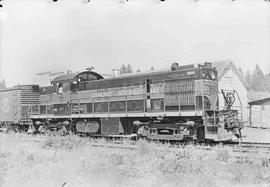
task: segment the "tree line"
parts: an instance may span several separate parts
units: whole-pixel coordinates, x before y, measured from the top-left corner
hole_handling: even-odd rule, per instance
[[[268,74],[263,73],[263,72],[259,66],[260,65],[256,64],[255,69],[251,71],[247,70],[244,74],[241,68],[239,68],[239,70],[243,77],[244,77],[250,88],[252,90],[261,91],[257,88],[265,79],[265,78],[270,76],[269,72]]]
[[[244,73],[242,69],[240,68],[239,67],[239,71],[245,79],[249,86],[251,90],[261,91],[256,88],[263,82],[266,77],[270,77],[270,71],[268,74],[264,74],[258,64],[256,64],[255,69],[251,71],[248,70]],[[120,70],[120,74],[134,73],[132,66],[129,64],[126,65],[122,64],[119,69]],[[2,79],[0,82],[0,89],[6,88],[6,83],[5,79]],[[155,70],[154,66],[151,66],[150,71],[154,71]],[[136,69],[135,72],[141,72],[141,70],[140,69]]]
[[[134,72],[133,69],[131,65],[130,64],[126,65],[122,64],[119,69],[120,70],[120,74],[134,73],[132,72]],[[155,70],[153,66],[151,66],[150,70],[153,71]],[[135,72],[141,72],[140,68],[139,70],[138,68]]]
[[[0,89],[6,88],[6,84],[5,79],[2,79],[0,82]]]

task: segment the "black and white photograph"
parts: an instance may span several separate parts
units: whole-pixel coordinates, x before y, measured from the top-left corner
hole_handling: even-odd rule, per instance
[[[0,187],[258,187],[270,187],[270,0],[0,0]]]

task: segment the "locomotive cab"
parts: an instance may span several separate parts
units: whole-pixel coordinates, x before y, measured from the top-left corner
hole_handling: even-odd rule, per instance
[[[79,107],[79,95],[78,90],[83,88],[86,82],[103,79],[101,75],[91,71],[86,71],[78,73],[70,73],[63,75],[57,77],[51,81],[51,86],[43,87],[40,88],[40,96],[39,101],[40,105],[36,107],[37,106],[32,106],[32,108],[36,108],[36,114],[40,114],[41,118],[36,115],[33,120],[34,124],[37,120],[44,123],[49,127],[57,127],[57,129],[61,129],[62,126],[67,126],[66,123],[69,122],[68,126],[72,126],[72,114],[79,114],[84,113],[93,109],[87,104],[81,104]],[[88,128],[88,122],[86,122],[87,125],[81,125],[81,122],[78,129],[82,129],[81,126]],[[84,121],[83,119],[79,121]]]
[[[57,93],[62,94],[60,93],[59,92],[59,88],[62,93],[67,92],[75,92],[79,90],[83,90],[87,89],[85,87],[86,83],[91,81],[103,79],[103,77],[99,74],[95,72],[91,71],[83,71],[85,72],[75,73],[71,73],[64,75],[59,76],[52,80],[52,84],[54,92]]]

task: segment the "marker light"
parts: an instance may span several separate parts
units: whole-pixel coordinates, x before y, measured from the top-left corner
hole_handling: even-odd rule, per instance
[[[214,71],[210,71],[210,76],[211,80],[215,80],[216,78],[216,73],[215,75]]]

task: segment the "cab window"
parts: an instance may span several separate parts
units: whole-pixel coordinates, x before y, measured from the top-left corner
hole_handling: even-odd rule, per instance
[[[78,82],[83,82],[88,80],[87,74],[82,74],[78,76]]]
[[[63,93],[70,91],[70,83],[63,83]]]

